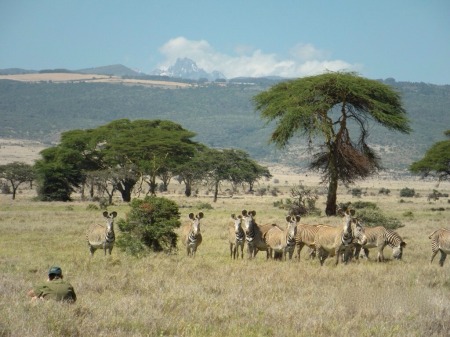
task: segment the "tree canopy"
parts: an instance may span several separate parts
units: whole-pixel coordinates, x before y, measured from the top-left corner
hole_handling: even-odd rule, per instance
[[[309,167],[322,173],[323,181],[329,183],[326,211],[326,215],[335,215],[338,181],[348,184],[357,179],[366,178],[381,168],[380,161],[374,150],[368,146],[369,122],[375,122],[388,129],[405,133],[410,133],[409,121],[403,108],[399,94],[390,87],[380,82],[360,77],[354,73],[340,72],[307,77],[280,83],[253,97],[256,109],[260,111],[260,116],[268,122],[276,121],[276,125],[269,140],[281,148],[285,147],[294,135],[304,136],[310,150],[314,152],[314,158]],[[318,137],[323,142],[316,148],[313,141]]]
[[[448,139],[443,141],[438,142],[431,146],[431,147],[425,154],[423,158],[418,161],[414,162],[410,167],[410,171],[417,174],[421,174],[423,177],[432,176],[436,176],[439,182],[445,180],[450,180],[450,130],[448,130],[444,133]]]

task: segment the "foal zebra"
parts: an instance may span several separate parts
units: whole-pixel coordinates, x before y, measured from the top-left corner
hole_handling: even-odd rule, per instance
[[[369,254],[369,248],[378,248],[377,262],[382,262],[385,260],[383,252],[384,248],[388,245],[393,249],[393,258],[398,260],[402,259],[403,249],[406,245],[406,244],[398,233],[382,226],[375,227],[365,227],[365,234],[367,238],[367,242],[364,246],[355,245],[355,257],[358,257],[361,249],[362,247],[367,258],[368,258]]]
[[[282,229],[274,224],[272,226],[267,232],[264,236],[267,246],[268,244],[269,255],[272,259],[272,252],[275,252],[275,258],[277,254],[281,255],[281,260],[286,260],[286,255],[289,254],[289,259],[291,259],[294,252],[296,243],[295,240],[297,228],[295,220],[291,222],[291,218],[289,215],[286,219],[288,223],[286,229]]]
[[[443,267],[445,260],[447,256],[450,252],[450,230],[442,228],[433,232],[429,237],[430,240],[431,238],[432,254],[430,263],[432,263],[434,258],[439,251],[441,255],[439,262],[439,266]]]
[[[339,209],[339,213],[343,218],[343,222],[342,227],[338,227],[320,226],[315,237],[315,244],[320,263],[322,265],[328,256],[336,256],[336,266],[339,262],[339,259],[342,253],[350,251],[355,243],[362,245],[366,244],[367,239],[364,233],[364,229],[358,220],[359,219],[353,217],[354,213],[354,210],[344,212]]]
[[[230,254],[231,258],[236,259],[236,257],[239,257],[239,248],[241,252],[241,258],[243,258],[243,253],[245,241],[245,235],[244,231],[242,227],[242,215],[236,216],[235,214],[231,214],[231,218],[233,219],[233,223],[229,224],[229,232]]]
[[[260,226],[255,222],[254,218],[256,215],[256,211],[249,211],[243,210],[242,213],[244,224],[244,229],[247,243],[248,255],[249,259],[254,258],[259,250],[266,251],[267,253],[267,258],[269,258],[268,251],[268,247],[264,239],[264,234],[270,229],[270,225]]]
[[[90,225],[86,233],[86,239],[87,239],[90,252],[90,256],[92,257],[97,249],[103,249],[106,256],[107,249],[110,256],[114,245],[115,240],[114,225],[114,220],[117,216],[117,212],[112,212],[108,214],[108,212],[104,210],[103,215],[106,219],[106,227],[102,225],[96,224]]]
[[[182,229],[183,237],[182,241],[186,248],[188,256],[195,257],[196,252],[198,247],[202,241],[202,235],[200,231],[200,220],[204,216],[202,212],[200,212],[195,216],[194,213],[190,213],[189,216],[190,222],[184,225]]]

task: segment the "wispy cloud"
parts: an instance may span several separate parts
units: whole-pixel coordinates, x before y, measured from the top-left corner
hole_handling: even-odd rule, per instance
[[[186,57],[195,61],[198,66],[209,72],[216,70],[221,72],[228,78],[243,76],[257,77],[266,76],[300,77],[319,74],[328,71],[338,71],[342,70],[355,71],[360,71],[362,67],[357,64],[351,64],[345,61],[336,59],[332,59],[329,52],[317,49],[311,44],[299,44],[291,48],[289,58],[284,59],[275,54],[263,53],[260,49],[256,49],[249,46],[240,45],[235,47],[235,55],[226,55],[215,50],[207,41],[203,40],[196,41],[187,39],[183,37],[177,37],[170,40],[158,49],[164,57],[164,61],[158,66],[166,67],[174,64],[177,58],[182,58]]]

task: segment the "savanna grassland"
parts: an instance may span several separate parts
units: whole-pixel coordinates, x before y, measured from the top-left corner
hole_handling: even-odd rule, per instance
[[[439,254],[430,265],[431,249],[429,234],[440,227],[450,227],[450,204],[446,198],[430,203],[426,197],[436,187],[435,182],[412,179],[405,181],[373,180],[358,183],[366,195],[359,199],[354,197],[343,187],[339,189],[338,202],[361,200],[375,202],[385,215],[398,218],[405,226],[396,230],[407,243],[402,261],[391,260],[391,248],[385,248],[386,263],[374,262],[375,251],[371,250],[371,260],[336,265],[330,257],[321,268],[318,259],[308,259],[305,248],[300,260],[282,261],[267,260],[261,251],[254,260],[230,260],[227,231],[231,213],[239,213],[244,209],[257,211],[256,218],[260,223],[276,222],[284,226],[285,211],[274,207],[273,202],[289,197],[289,189],[300,181],[305,185],[319,188],[318,180],[311,177],[275,174],[270,182],[262,181],[259,186],[276,185],[280,192],[277,196],[222,195],[216,203],[200,189],[199,197],[186,198],[181,194],[183,185],[172,184],[166,197],[176,201],[180,208],[182,221],[186,220],[190,212],[204,212],[205,216],[201,223],[203,239],[195,258],[188,258],[181,244],[177,254],[153,254],[139,259],[125,254],[115,247],[110,257],[99,251],[90,259],[84,232],[91,222],[103,223],[102,210],[92,210],[91,202],[74,201],[69,203],[33,201],[36,192],[24,189],[13,202],[10,195],[0,194],[0,336],[36,337],[41,336],[448,336],[450,328],[450,260],[441,268],[438,264]],[[45,280],[48,267],[59,264],[66,278],[75,288],[79,300],[73,305],[50,302],[30,302],[25,293],[37,282]],[[302,219],[303,223],[340,224],[340,218],[315,216]],[[130,206],[117,199],[107,211],[118,211],[118,218],[126,216]],[[399,190],[405,187],[414,188],[420,197],[400,199]],[[439,185],[439,192],[450,193],[449,182]],[[381,186],[392,190],[389,196],[377,194]],[[323,212],[325,196],[320,196],[317,205]],[[117,226],[116,235],[121,236]]]

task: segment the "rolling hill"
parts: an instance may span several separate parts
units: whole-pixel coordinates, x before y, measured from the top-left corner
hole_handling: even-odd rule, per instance
[[[60,133],[67,130],[93,128],[119,118],[138,119],[166,119],[174,121],[197,133],[196,140],[211,147],[243,149],[256,159],[267,162],[293,163],[292,158],[296,158],[295,164],[303,168],[309,161],[301,138],[294,139],[285,150],[278,150],[267,142],[274,125],[265,125],[254,110],[251,100],[254,95],[276,83],[281,79],[234,79],[223,82],[196,83],[171,80],[164,82],[157,79],[148,80],[144,77],[124,78],[113,75],[82,74],[88,78],[71,80],[69,76],[61,81],[56,80],[58,73],[45,74],[55,79],[33,80],[27,79],[20,81],[13,77],[26,75],[0,75],[0,138],[37,140],[51,145],[58,141]],[[373,124],[370,131],[370,143],[380,154],[385,167],[392,170],[405,170],[412,161],[419,159],[434,142],[443,139],[443,132],[450,128],[450,85],[441,86],[423,83],[397,82],[391,78],[384,81],[400,92],[414,131],[409,135],[394,134]]]

